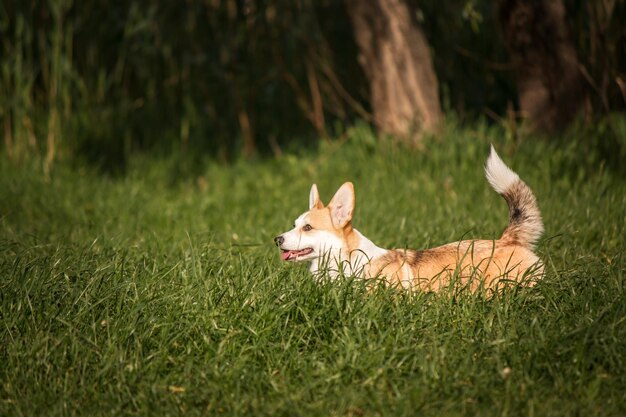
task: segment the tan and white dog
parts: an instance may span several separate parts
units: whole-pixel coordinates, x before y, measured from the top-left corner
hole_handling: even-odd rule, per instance
[[[313,274],[328,273],[331,278],[341,274],[363,278],[381,278],[391,285],[428,291],[436,291],[454,282],[468,287],[473,290],[480,288],[491,290],[498,289],[500,283],[517,282],[532,286],[543,274],[543,265],[533,251],[534,245],[544,231],[540,213],[535,197],[530,189],[515,172],[508,168],[492,148],[485,167],[486,178],[495,190],[504,197],[509,207],[509,225],[498,240],[464,240],[425,250],[393,249],[384,249],[377,246],[352,226],[352,215],[355,205],[355,195],[352,183],[346,182],[338,190],[328,205],[324,206],[320,199],[316,184],[312,186],[309,198],[309,210],[296,219],[293,229],[273,239],[281,251],[281,258],[286,261],[307,261],[311,263],[310,269]]]

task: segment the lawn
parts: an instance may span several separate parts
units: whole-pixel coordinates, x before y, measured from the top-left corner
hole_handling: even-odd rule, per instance
[[[130,157],[124,174],[109,175],[79,160],[60,162],[46,179],[36,158],[14,163],[0,153],[0,414],[8,416],[92,415],[451,416],[567,416],[626,416],[626,293],[625,289],[626,209],[626,120],[617,118],[610,123],[579,129],[559,138],[514,138],[502,128],[481,125],[460,128],[452,125],[414,150],[377,138],[364,125],[350,129],[342,138],[302,150],[283,150],[283,155],[224,164],[194,152],[150,153]],[[489,188],[482,172],[491,142],[503,158],[536,192],[547,230],[537,249],[548,271],[543,282],[533,288],[511,288],[491,298],[455,290],[439,294],[408,293],[380,287],[368,291],[361,282],[346,278],[333,282],[313,282],[305,265],[281,263],[272,237],[290,228],[295,218],[308,207],[308,190],[315,181],[325,202],[343,181],[353,180],[358,195],[354,226],[380,246],[424,248],[468,237],[497,238],[507,224],[506,202]]]

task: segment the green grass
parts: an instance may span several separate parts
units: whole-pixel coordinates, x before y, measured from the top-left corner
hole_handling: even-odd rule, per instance
[[[626,415],[626,299],[624,275],[626,184],[623,165],[626,121],[618,119],[614,124],[576,133],[566,140],[512,142],[500,128],[450,128],[415,151],[377,140],[367,128],[356,127],[346,141],[321,144],[318,150],[287,153],[279,158],[223,165],[190,155],[132,157],[125,176],[109,177],[79,164],[59,164],[46,181],[35,160],[16,164],[0,157],[0,415],[236,415],[308,416],[444,415],[561,416]],[[492,141],[502,157],[536,192],[548,231],[537,249],[547,266],[546,280],[533,289],[511,289],[491,299],[465,293],[411,294],[381,288],[368,292],[361,283],[346,279],[330,283],[314,283],[304,265],[282,264],[271,238],[288,228],[307,206],[309,186],[316,181],[325,202],[343,181],[353,180],[357,191],[356,227],[381,246],[423,248],[467,237],[497,237],[507,223],[506,203],[489,188],[481,169]]]

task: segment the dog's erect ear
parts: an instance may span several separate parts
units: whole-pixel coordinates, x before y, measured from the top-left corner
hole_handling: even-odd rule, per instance
[[[309,210],[312,210],[313,208],[320,209],[324,207],[323,203],[320,199],[318,190],[316,184],[313,184],[310,191],[309,200]]]
[[[345,182],[338,190],[333,197],[328,206],[329,206],[331,214],[331,218],[334,226],[338,228],[342,228],[351,221],[355,202],[355,196],[353,184],[350,182]]]

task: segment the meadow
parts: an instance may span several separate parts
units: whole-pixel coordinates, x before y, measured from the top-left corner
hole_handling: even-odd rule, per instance
[[[626,240],[626,121],[623,117],[591,128],[580,127],[558,138],[514,137],[507,129],[480,124],[463,128],[451,125],[415,149],[377,138],[367,126],[352,127],[342,138],[301,149],[284,149],[280,155],[224,164],[201,154],[180,151],[138,154],[129,158],[124,172],[111,176],[83,160],[60,161],[46,178],[36,157],[16,162],[0,156],[0,416],[143,415],[332,416],[626,416],[626,284],[624,275]],[[492,298],[453,289],[439,294],[409,293],[379,286],[371,290],[355,279],[315,282],[304,265],[281,263],[272,237],[290,228],[295,218],[307,208],[309,187],[315,181],[325,202],[343,181],[354,181],[357,197],[354,226],[382,247],[425,248],[465,238],[497,238],[507,224],[507,204],[488,185],[482,172],[491,142],[503,158],[535,191],[547,230],[537,249],[546,265],[546,278],[534,288],[510,288]]]

